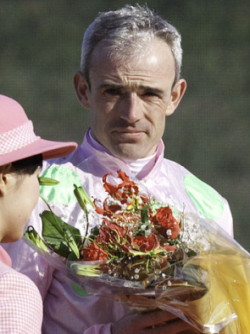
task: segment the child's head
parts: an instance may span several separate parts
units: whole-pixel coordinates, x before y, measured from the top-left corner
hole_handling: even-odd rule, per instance
[[[28,118],[20,104],[8,97],[0,95],[0,241],[14,241],[22,236],[24,226],[30,215],[39,197],[39,184],[38,177],[43,159],[49,159],[63,156],[73,152],[77,145],[72,142],[59,142],[44,140],[34,134],[32,122]]]

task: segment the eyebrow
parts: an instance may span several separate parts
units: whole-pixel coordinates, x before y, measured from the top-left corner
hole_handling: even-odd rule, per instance
[[[138,85],[134,84],[136,85],[132,85],[132,87],[136,87],[137,88],[145,91],[149,91],[153,92],[157,94],[164,95],[164,91],[161,89],[155,87],[144,85]],[[100,89],[110,88],[113,89],[127,89],[127,87],[126,85],[109,82],[107,82],[105,83],[100,85],[99,88]]]

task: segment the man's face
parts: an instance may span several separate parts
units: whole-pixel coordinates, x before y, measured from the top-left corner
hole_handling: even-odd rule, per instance
[[[175,65],[172,53],[168,45],[159,39],[154,39],[140,54],[129,56],[126,62],[108,56],[106,49],[100,44],[95,48],[92,55],[89,76],[89,86],[84,79],[80,79],[76,85],[76,89],[84,94],[80,98],[83,105],[91,111],[91,132],[94,138],[105,147],[114,155],[126,159],[134,159],[143,158],[152,155],[155,151],[158,143],[163,135],[165,127],[165,118],[174,112],[180,98],[180,89],[178,84],[172,89],[175,76]],[[185,90],[185,86],[182,96]]]

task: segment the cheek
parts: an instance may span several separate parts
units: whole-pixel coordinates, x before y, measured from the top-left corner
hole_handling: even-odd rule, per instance
[[[31,195],[32,205],[32,210],[34,207],[37,203],[39,198],[40,193],[39,189],[40,190],[38,181],[36,181],[36,184],[34,186],[33,191]]]
[[[158,139],[157,137],[157,139],[159,140],[163,137],[165,130],[165,117],[159,124],[158,122],[157,132],[156,130],[157,134]]]
[[[106,136],[108,132],[109,127],[113,125],[112,124],[116,118],[117,117],[113,115],[118,115],[118,113],[114,113],[111,105],[110,104],[106,104],[101,106],[97,105],[95,109],[91,111],[91,128],[96,138],[100,138],[102,136]]]
[[[156,131],[161,133],[164,132],[166,120],[166,116],[164,111],[162,109],[156,110],[158,109],[155,109],[149,118],[150,118],[151,123],[154,124]]]
[[[37,191],[32,192],[34,193],[30,193],[30,195],[23,203],[23,207],[21,211],[20,210],[18,219],[19,223],[19,228],[22,232],[23,231],[25,226],[29,219],[34,208],[37,203],[39,196],[39,192]]]
[[[29,185],[28,184],[26,188],[27,192],[25,203],[26,215],[28,219],[37,202],[39,197],[39,183],[37,177],[33,177],[30,181],[31,181]],[[29,192],[28,190],[29,188]]]
[[[17,240],[21,238],[23,234],[25,226],[30,217],[31,213],[35,206],[39,197],[39,185],[37,177],[33,176],[29,179],[26,179],[22,186],[17,189],[14,194],[12,201],[15,201],[15,206],[10,208],[9,213],[6,217],[6,221],[8,226],[8,229],[4,242],[12,242]]]

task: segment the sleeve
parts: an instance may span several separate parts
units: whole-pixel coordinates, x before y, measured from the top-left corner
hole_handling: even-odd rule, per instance
[[[27,334],[31,333],[36,334],[41,333],[42,315],[42,301],[38,290],[34,283],[27,277],[10,269],[1,276],[0,281],[0,332],[3,333]]]
[[[184,178],[184,186],[185,190],[192,201],[201,215],[206,218],[214,221],[226,231],[229,235],[233,236],[233,221],[231,211],[228,203],[226,199],[221,196],[217,191],[207,184],[192,174],[187,172]]]
[[[51,284],[53,277],[54,268],[52,267],[44,256],[40,254],[33,248],[23,238],[15,242],[3,244],[3,246],[11,258],[12,262],[12,267],[17,271],[22,273],[26,275],[35,283],[44,299]],[[39,214],[44,208],[44,203],[40,200],[33,212],[31,216],[30,220],[26,225],[32,225],[36,229],[39,234],[41,233],[41,220]]]
[[[234,237],[233,223],[233,219],[230,207],[227,200],[226,199],[222,199],[224,200],[224,210],[222,215],[218,220],[218,224],[232,237]]]

